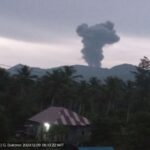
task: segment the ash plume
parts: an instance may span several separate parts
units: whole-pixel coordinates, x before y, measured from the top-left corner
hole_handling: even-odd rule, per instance
[[[107,22],[94,25],[89,27],[87,24],[82,24],[78,26],[76,31],[79,36],[82,37],[83,48],[81,51],[83,55],[83,57],[88,64],[89,66],[96,67],[101,67],[101,62],[103,59],[104,58],[103,53],[103,47],[108,44],[112,44],[119,41],[120,39],[118,35],[117,35],[115,30],[114,29],[114,25],[112,22],[108,21]]]

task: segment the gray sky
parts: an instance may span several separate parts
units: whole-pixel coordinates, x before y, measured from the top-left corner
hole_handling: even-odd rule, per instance
[[[86,23],[92,25],[105,22],[108,20],[112,21],[115,25],[115,30],[120,37],[120,41],[110,46],[105,46],[104,51],[104,59],[102,63],[102,67],[112,67],[112,66],[124,63],[131,63],[137,65],[140,59],[144,56],[150,57],[150,21],[149,17],[150,11],[150,0],[0,0],[0,64],[5,64],[11,66],[20,63],[26,64],[31,66],[35,66],[47,68],[64,65],[82,64],[86,64],[82,58],[81,50],[83,46],[81,42],[81,37],[77,36],[76,30],[77,26],[83,23]]]

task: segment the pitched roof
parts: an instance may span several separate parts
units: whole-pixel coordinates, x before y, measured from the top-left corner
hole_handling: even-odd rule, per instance
[[[63,125],[80,126],[85,126],[90,124],[89,120],[87,118],[80,115],[73,111],[67,109],[63,107],[50,107],[41,112],[30,118],[29,120],[41,123],[45,123],[46,122],[50,124],[59,125],[59,124]]]

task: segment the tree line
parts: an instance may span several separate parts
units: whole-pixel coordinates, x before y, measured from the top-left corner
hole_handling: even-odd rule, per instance
[[[72,67],[67,66],[54,70],[52,73],[48,73],[44,76],[39,78],[31,74],[32,70],[28,66],[23,66],[16,75],[10,75],[7,70],[0,68],[0,141],[5,141],[12,138],[18,128],[22,125],[32,116],[44,109],[50,106],[62,106],[75,111],[89,118],[93,125],[90,140],[82,145],[92,145],[113,146],[119,150],[139,150],[143,149],[148,150],[150,146],[149,142],[150,134],[150,69],[149,71],[150,64],[148,58],[143,58],[135,73],[134,71],[135,81],[124,81],[120,78],[111,76],[102,81],[94,76],[88,80],[84,80],[81,75],[76,75],[76,70]],[[144,64],[146,60],[147,65]]]

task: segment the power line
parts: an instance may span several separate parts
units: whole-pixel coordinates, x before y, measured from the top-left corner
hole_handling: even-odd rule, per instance
[[[0,64],[0,66],[7,67],[13,67],[11,66],[4,64]]]
[[[49,72],[49,70],[48,69],[44,69],[38,68],[41,70],[35,69],[35,70],[38,74],[38,71],[40,74],[43,70],[43,72]],[[6,66],[8,70],[10,68],[15,66],[12,66],[4,64],[0,64],[0,67],[4,68],[3,67],[6,69]],[[33,69],[32,67],[28,67],[32,69],[31,72],[32,71],[34,70],[34,66]],[[14,71],[13,69],[10,71],[15,72],[16,72],[16,68]]]

